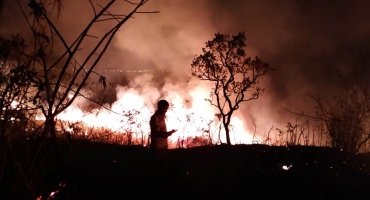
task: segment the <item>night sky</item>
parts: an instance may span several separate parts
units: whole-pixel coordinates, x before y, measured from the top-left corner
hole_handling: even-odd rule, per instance
[[[97,69],[165,69],[171,71],[171,81],[181,84],[186,81],[191,62],[200,51],[206,41],[213,39],[216,32],[234,35],[241,31],[245,31],[247,39],[247,51],[251,57],[257,56],[270,64],[275,69],[274,73],[266,77],[262,82],[266,89],[264,95],[254,102],[244,104],[240,111],[244,114],[247,124],[251,116],[255,117],[261,128],[267,128],[273,125],[283,125],[288,121],[292,121],[295,117],[284,110],[284,107],[298,112],[312,108],[311,100],[305,95],[306,92],[331,94],[338,86],[338,71],[345,75],[351,74],[353,71],[365,77],[370,73],[368,69],[370,58],[370,1],[364,0],[309,0],[171,0],[150,0],[148,4],[140,10],[145,11],[160,11],[160,14],[138,14],[124,25]],[[64,0],[61,17],[56,20],[57,24],[70,41],[75,36],[92,16],[92,12],[88,1]],[[0,32],[2,36],[7,37],[11,34],[15,34],[27,28],[15,0],[3,0],[3,6],[0,18]],[[122,74],[105,74],[109,81],[121,83],[125,79]],[[115,13],[124,12],[130,9],[129,4],[123,4],[115,8]],[[95,31],[99,32],[103,29],[97,26]],[[27,6],[27,0],[22,1]]]

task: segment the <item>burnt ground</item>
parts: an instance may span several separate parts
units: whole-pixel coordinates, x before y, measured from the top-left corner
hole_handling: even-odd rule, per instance
[[[52,199],[116,199],[153,197],[166,198],[195,198],[200,199],[219,198],[242,199],[248,198],[321,199],[361,199],[368,198],[370,191],[370,154],[360,154],[354,155],[330,148],[299,146],[282,147],[259,145],[213,146],[199,147],[188,149],[178,149],[170,150],[170,173],[166,182],[151,175],[150,149],[139,146],[124,146],[83,141],[74,141],[71,145],[75,156],[72,155],[68,145],[61,145],[59,152],[61,163],[46,163],[42,174],[44,187],[40,192],[45,196],[52,191],[59,191]],[[14,194],[15,189],[14,184],[7,184],[4,180],[12,182],[13,178],[11,169],[5,173],[1,184],[1,199],[21,199],[29,197]],[[282,169],[284,165],[292,168],[286,170]]]

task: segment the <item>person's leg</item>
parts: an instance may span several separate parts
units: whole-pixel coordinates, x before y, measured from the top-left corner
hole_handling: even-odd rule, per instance
[[[162,173],[165,177],[168,176],[169,162],[169,154],[168,149],[163,149],[161,150],[162,166]]]
[[[159,186],[160,190],[164,190],[167,186],[167,179],[168,157],[168,150],[166,149],[154,149],[152,152],[152,174],[151,179],[153,183],[153,185],[151,185],[155,188]]]

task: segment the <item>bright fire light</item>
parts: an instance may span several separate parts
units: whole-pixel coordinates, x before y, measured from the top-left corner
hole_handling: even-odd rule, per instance
[[[149,121],[150,117],[154,112],[153,103],[152,99],[159,99],[161,91],[153,87],[147,86],[137,86],[138,83],[145,82],[141,80],[137,80],[131,84],[137,87],[117,87],[117,100],[111,105],[104,105],[112,110],[103,109],[95,110],[89,113],[85,113],[75,104],[66,109],[65,111],[57,116],[58,120],[73,122],[82,122],[89,127],[110,129],[117,134],[127,133],[128,129],[132,133],[142,133],[147,136],[150,132]],[[167,84],[164,89],[167,94],[162,98],[167,100],[172,105],[167,113],[167,130],[177,129],[178,131],[168,138],[172,147],[180,139],[186,139],[189,137],[204,136],[208,137],[210,133],[213,141],[217,141],[220,135],[221,142],[226,143],[225,133],[223,128],[219,129],[221,123],[216,116],[216,108],[205,100],[209,95],[209,89],[201,86],[195,86],[186,92],[178,86],[171,84]],[[233,144],[245,144],[252,143],[253,136],[246,130],[242,119],[235,116],[231,120],[230,134],[230,138]],[[44,120],[44,117],[38,115],[37,120]],[[72,131],[72,128],[67,127],[68,131]],[[134,136],[143,134],[133,134],[133,138]]]
[[[11,104],[12,109],[13,108],[17,108],[17,107],[19,104],[20,103],[16,101],[12,101]]]
[[[281,169],[285,170],[289,170],[292,166],[293,165],[287,165],[289,166],[285,165],[281,167],[283,168]]]

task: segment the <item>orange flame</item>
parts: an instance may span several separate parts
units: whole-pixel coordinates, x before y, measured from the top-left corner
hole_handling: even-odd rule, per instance
[[[155,111],[152,104],[151,99],[158,99],[160,93],[157,89],[149,87],[143,87],[139,89],[124,87],[117,87],[117,101],[108,106],[111,111],[104,109],[95,110],[90,113],[84,113],[76,104],[71,106],[62,113],[57,116],[58,120],[73,122],[83,122],[87,127],[105,128],[114,131],[118,134],[123,133],[129,130],[133,133],[141,132],[148,136],[150,132],[149,121],[150,117]],[[167,84],[164,88],[168,95],[164,99],[174,105],[167,111],[167,130],[177,129],[178,131],[169,137],[169,143],[172,148],[178,139],[185,139],[189,137],[204,136],[210,134],[214,141],[216,142],[220,134],[221,142],[226,143],[224,128],[219,129],[221,123],[215,116],[217,112],[215,107],[211,105],[205,99],[209,97],[209,88],[202,86],[196,86],[190,89],[185,95],[177,85]],[[231,121],[230,138],[233,144],[245,144],[252,143],[252,135],[244,128],[244,124],[241,118],[234,116]],[[37,120],[44,120],[44,118],[38,115]],[[191,101],[187,101],[184,96],[190,97]],[[122,115],[116,114],[121,112]]]

